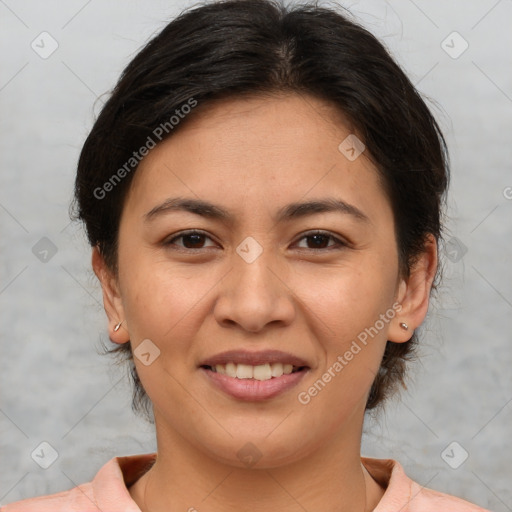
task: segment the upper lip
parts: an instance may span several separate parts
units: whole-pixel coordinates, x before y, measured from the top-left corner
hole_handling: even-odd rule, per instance
[[[202,361],[198,366],[214,366],[220,364],[226,364],[231,362],[237,364],[244,364],[256,366],[268,363],[270,364],[274,363],[291,364],[297,367],[309,366],[306,360],[292,354],[276,350],[253,351],[241,350],[230,350],[212,356]]]

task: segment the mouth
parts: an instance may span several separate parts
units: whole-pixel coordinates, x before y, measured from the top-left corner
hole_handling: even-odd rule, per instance
[[[219,354],[201,362],[198,368],[205,377],[207,384],[219,389],[231,397],[239,400],[258,401],[266,400],[277,396],[297,385],[308,373],[311,369],[307,361],[291,354],[274,350],[255,352],[243,350],[234,350]]]
[[[246,364],[230,362],[226,364],[217,364],[213,366],[209,365],[200,365],[203,369],[232,378],[241,379],[251,379],[261,381],[266,381],[282,377],[283,375],[287,375],[307,370],[309,366],[296,366],[290,363],[268,363],[257,365]]]

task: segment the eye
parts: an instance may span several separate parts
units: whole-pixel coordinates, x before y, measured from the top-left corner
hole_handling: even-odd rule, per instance
[[[192,230],[183,232],[164,242],[165,246],[173,245],[185,249],[201,249],[205,248],[205,241],[206,239],[211,240],[211,239],[206,233],[196,230]],[[175,242],[182,239],[182,244]],[[207,246],[206,247],[210,247],[215,245]]]
[[[307,233],[301,237],[300,241],[305,240],[307,245],[311,245],[306,247],[300,247],[308,250],[325,249],[329,250],[335,248],[344,247],[348,245],[338,238],[334,236],[328,232],[318,230],[313,232]],[[329,244],[330,239],[333,243]]]
[[[299,248],[309,250],[329,250],[342,247],[346,247],[348,244],[328,232],[318,230],[304,234],[300,239],[298,243]],[[215,246],[215,242],[210,245],[205,245],[206,240],[214,241],[205,233],[198,230],[188,230],[180,233],[164,242],[164,246],[175,246],[182,249],[197,250]],[[305,240],[306,247],[300,246]]]

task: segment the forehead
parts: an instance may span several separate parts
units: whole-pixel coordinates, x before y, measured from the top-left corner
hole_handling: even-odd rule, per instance
[[[341,112],[329,104],[310,96],[296,95],[281,95],[217,101],[194,113],[173,135],[156,146],[142,161],[134,177],[127,200],[132,207],[149,209],[170,196],[182,196],[206,199],[221,204],[235,213],[244,209],[265,206],[265,210],[273,210],[292,200],[307,199],[338,192],[348,201],[373,209],[387,206],[377,170],[364,152],[356,159],[351,159],[343,151],[343,141],[355,136],[351,125]]]

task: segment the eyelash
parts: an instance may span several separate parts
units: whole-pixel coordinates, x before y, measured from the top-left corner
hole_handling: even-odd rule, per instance
[[[324,251],[337,250],[349,246],[349,243],[343,241],[326,231],[318,230],[314,230],[309,232],[304,233],[299,240],[300,241],[307,238],[320,235],[326,237],[335,241],[335,244],[324,248],[314,249],[316,248],[300,248],[306,251],[311,251],[315,252]],[[172,246],[176,240],[192,235],[200,235],[212,240],[208,234],[200,230],[189,230],[180,233],[164,242],[164,246]],[[196,252],[209,248],[207,247],[203,247],[195,249],[177,246],[180,251],[187,252],[191,251]]]

